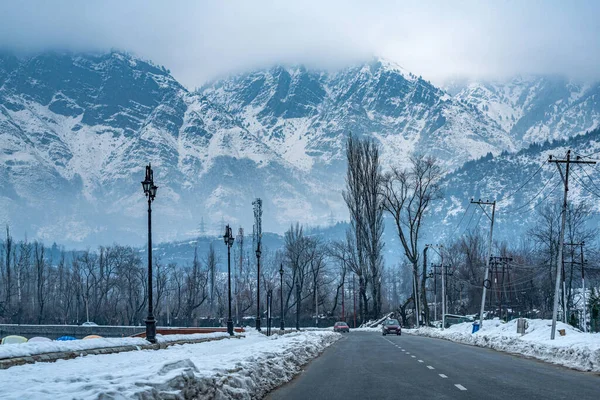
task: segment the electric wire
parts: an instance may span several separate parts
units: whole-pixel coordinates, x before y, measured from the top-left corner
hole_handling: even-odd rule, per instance
[[[600,153],[600,150],[596,151],[596,152],[585,155],[578,154],[581,156],[579,157],[590,158],[592,156]]]
[[[477,210],[477,208],[473,208],[473,213],[472,211],[471,217],[465,228],[459,237],[462,237],[467,231],[470,225]]]
[[[471,203],[469,203],[467,208],[465,210],[461,218],[456,226],[450,235],[451,236],[453,236],[456,231],[457,231],[465,217],[471,205]]]
[[[497,201],[498,204],[510,198],[516,194],[540,172],[546,164],[546,161],[543,161],[533,175],[532,175],[519,187],[513,192],[508,195]]]
[[[575,179],[580,185],[590,193],[599,198],[600,198],[600,194],[599,194],[587,186],[581,179],[577,173],[574,170],[570,172],[572,172]]]
[[[525,207],[529,206],[532,202],[536,200],[539,195],[541,194],[551,181],[554,176],[556,172],[556,170],[537,193],[526,203],[518,207],[511,210],[505,210],[504,213],[513,213],[518,215],[532,211],[528,208],[524,210]],[[545,199],[546,198],[550,197],[561,183],[559,180],[557,183],[548,194],[545,195]],[[533,208],[537,207],[543,202],[538,202]]]
[[[522,205],[518,207],[510,209],[505,210],[501,210],[498,212],[503,213],[510,213],[517,212],[532,203],[543,191],[552,180],[556,174],[555,170],[552,174],[546,181],[540,190],[528,201]]]
[[[583,165],[579,164],[580,169],[583,171],[588,178],[591,184],[599,191],[600,191],[600,187],[597,186],[590,175],[588,173],[584,167]]]

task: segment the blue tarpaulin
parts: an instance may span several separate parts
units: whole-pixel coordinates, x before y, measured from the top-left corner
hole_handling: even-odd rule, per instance
[[[56,339],[58,341],[65,341],[78,340],[74,337],[70,336],[62,336]]]

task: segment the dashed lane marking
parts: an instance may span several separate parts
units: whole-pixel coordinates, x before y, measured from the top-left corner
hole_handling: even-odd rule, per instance
[[[431,370],[436,369],[432,366],[429,366],[428,364],[427,368]]]
[[[458,389],[462,391],[466,391],[467,389],[463,386],[459,384],[455,384],[455,385]]]
[[[447,376],[443,374],[439,374],[440,377],[446,379],[444,378],[449,378]]]
[[[418,360],[419,363],[423,363],[423,360]]]
[[[415,355],[411,355],[412,358],[416,358],[416,356]]]

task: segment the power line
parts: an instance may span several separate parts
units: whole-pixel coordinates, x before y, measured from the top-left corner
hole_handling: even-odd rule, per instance
[[[461,224],[469,209],[471,205],[471,203],[469,203],[467,208],[465,210],[460,220],[456,226],[455,228],[450,235],[451,236],[453,236],[456,231],[457,231]]]
[[[580,157],[589,158],[592,156],[600,153],[600,150],[597,151],[593,153],[591,153],[587,155],[580,155]]]
[[[580,168],[585,174],[588,178],[591,184],[599,191],[600,191],[600,189],[595,183],[592,178],[585,169],[582,165],[579,165]]]
[[[583,188],[587,190],[590,193],[599,198],[600,198],[600,194],[589,188],[581,179],[578,174],[576,174],[574,170],[570,171],[573,173],[575,180],[581,184]]]
[[[516,208],[501,211],[501,212],[506,213],[515,213],[519,214],[519,211],[531,204],[544,190],[552,180],[556,173],[556,171],[554,171],[550,177],[545,183],[539,191],[528,201],[524,204]],[[560,180],[558,183],[552,190],[549,194],[544,197],[549,197],[560,183]],[[528,211],[530,210],[525,210]]]
[[[497,201],[497,203],[503,202],[516,194],[540,172],[546,163],[545,159],[540,165],[533,175],[532,175],[516,190],[510,194]]]
[[[468,223],[467,224],[467,225],[463,231],[460,236],[461,237],[465,234],[469,227],[477,210],[478,209],[474,208]]]

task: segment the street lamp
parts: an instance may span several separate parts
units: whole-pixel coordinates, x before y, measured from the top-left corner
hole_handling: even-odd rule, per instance
[[[232,234],[232,230],[228,224],[225,229],[225,233],[223,237],[228,250],[228,310],[227,331],[229,335],[233,336],[234,332],[233,331],[233,324],[231,308],[231,266],[230,251],[232,246],[234,242],[234,238]]]
[[[158,187],[154,185],[153,176],[153,171],[150,162],[146,167],[146,171],[145,180],[141,182],[145,196],[147,197],[148,203],[148,300],[149,298],[148,307],[148,314],[145,321],[146,325],[146,338],[149,342],[154,343],[156,342],[156,321],[153,314],[153,302],[152,279],[152,247],[151,224],[151,212],[152,214],[151,203],[154,201]]]
[[[261,252],[260,245],[260,241],[259,239],[257,246],[256,252],[257,262],[257,307],[256,326],[256,330],[260,331],[261,330],[261,326],[260,303],[260,260]]]
[[[283,276],[284,272],[282,263],[281,262],[279,271],[280,275],[280,301],[281,311],[280,316],[281,314],[281,320],[280,327],[281,331],[284,331],[284,322],[283,301]]]

